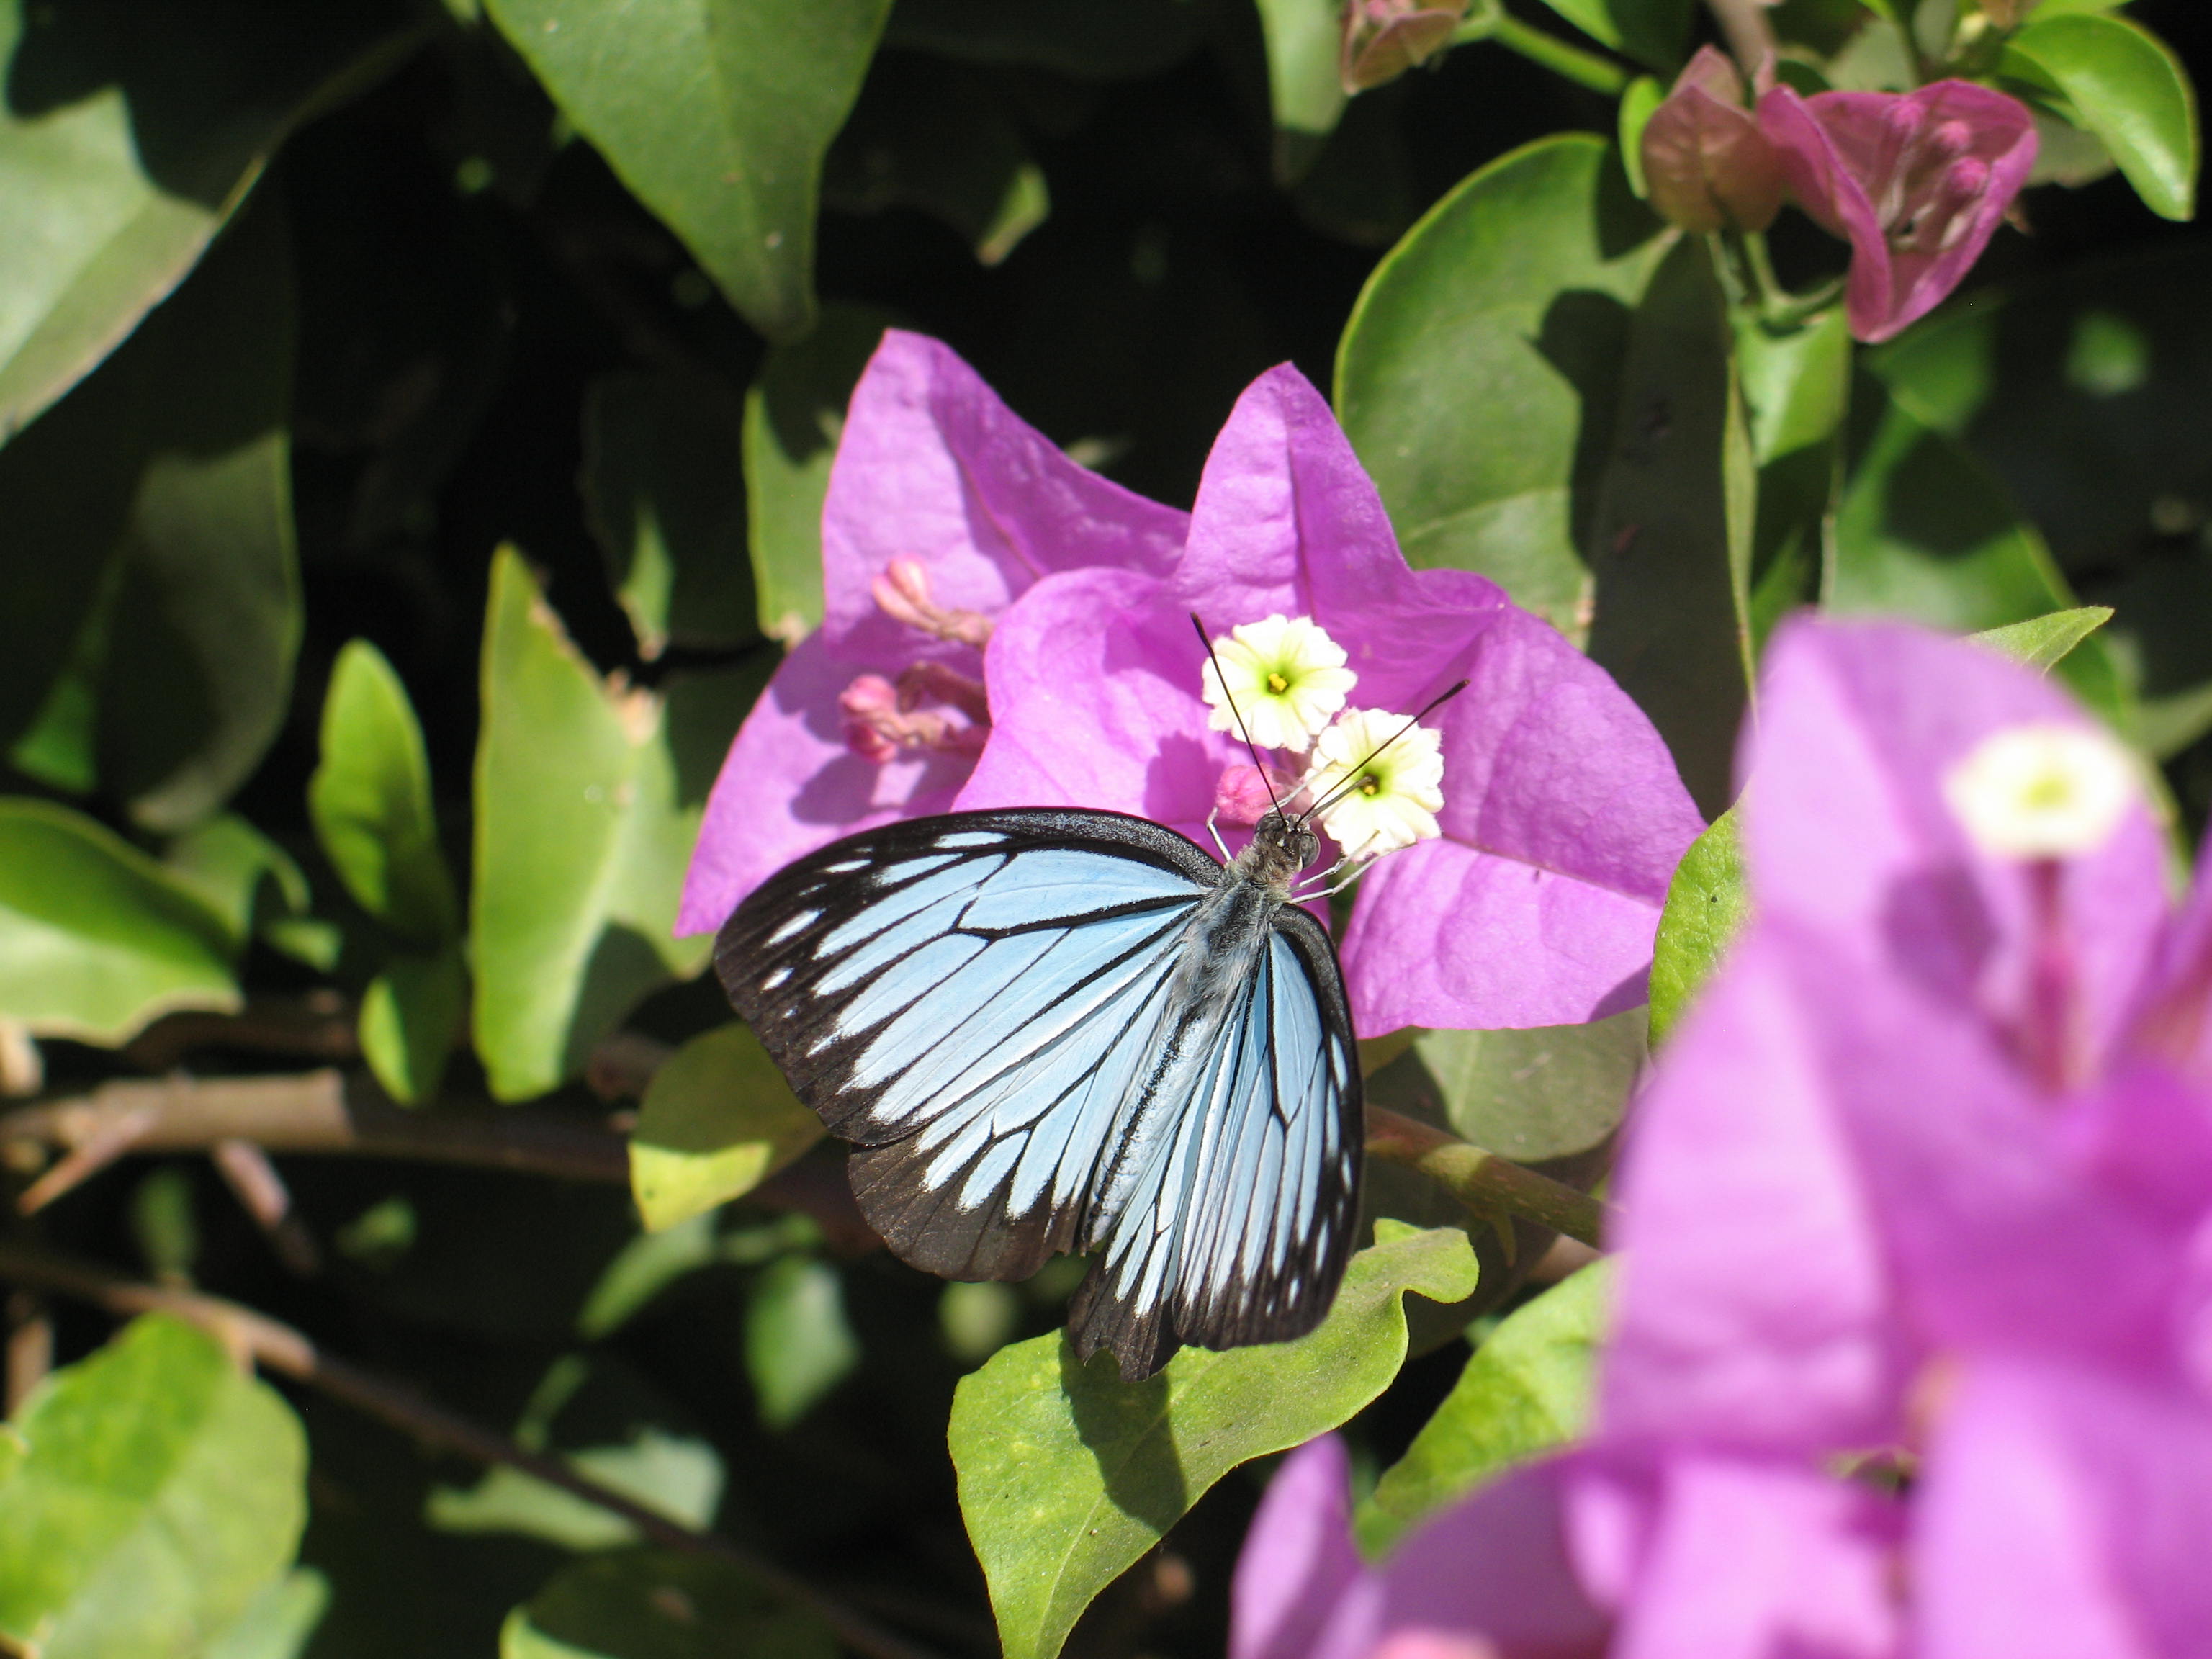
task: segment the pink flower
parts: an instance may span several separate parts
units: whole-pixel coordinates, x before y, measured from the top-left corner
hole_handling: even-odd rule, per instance
[[[1356,1026],[1369,1036],[1407,1025],[1501,1028],[1583,1022],[1642,1002],[1656,916],[1672,869],[1700,824],[1662,741],[1626,695],[1555,631],[1473,573],[1407,568],[1378,497],[1325,403],[1294,368],[1265,374],[1240,398],[1208,459],[1182,559],[1167,571],[1099,568],[1065,570],[1038,581],[1000,617],[987,654],[993,729],[960,805],[1076,805],[1141,814],[1206,842],[1205,819],[1223,796],[1250,802],[1255,781],[1241,744],[1209,726],[1193,611],[1216,634],[1274,615],[1313,618],[1348,655],[1363,706],[1410,712],[1462,677],[1469,689],[1430,717],[1443,743],[1442,836],[1383,858],[1366,877],[1341,948]]]
[[[1182,544],[1186,515],[1135,495],[1078,465],[1012,413],[957,356],[933,339],[890,331],[853,394],[823,514],[825,622],[790,652],[738,735],[712,793],[684,892],[678,934],[713,931],[749,890],[787,861],[852,831],[901,817],[946,811],[969,773],[989,727],[981,649],[1007,604],[1049,572],[1086,566],[1158,573],[1170,568]]]
[[[1642,162],[1653,207],[1672,223],[1692,231],[1764,230],[1779,212],[1784,186],[1781,159],[1744,102],[1743,83],[1732,62],[1711,46],[1701,47],[1647,122],[1641,140]]]
[[[1820,225],[1853,245],[1846,304],[1853,334],[1869,343],[1888,338],[1932,308],[1957,286],[1987,243],[2033,167],[2038,140],[2029,112],[2016,99],[1971,83],[1947,79],[1908,94],[1824,93],[1806,100],[1787,86],[1771,88],[1759,101],[1758,123],[1777,150],[1795,198]]]
[[[1447,48],[1466,11],[1465,0],[1445,5],[1424,4],[1422,0],[1347,0],[1344,11],[1339,76],[1346,93],[1355,94],[1385,83]]]

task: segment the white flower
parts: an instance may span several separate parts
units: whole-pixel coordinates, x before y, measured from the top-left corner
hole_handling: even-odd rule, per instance
[[[1343,790],[1318,813],[1320,824],[1352,860],[1370,859],[1441,835],[1436,815],[1443,808],[1441,734],[1432,728],[1407,725],[1404,716],[1382,711],[1347,708],[1319,738],[1304,786],[1317,802],[1340,789]]]
[[[2045,721],[2006,726],[1983,740],[1945,774],[1942,787],[1946,803],[1977,846],[1990,856],[2026,860],[2057,859],[2093,852],[2108,840],[2140,794],[2136,763],[2118,740],[2094,727]]]
[[[1304,750],[1343,705],[1358,677],[1346,667],[1346,653],[1310,617],[1290,618],[1279,614],[1233,628],[1229,637],[1213,641],[1213,656],[1203,671],[1202,696],[1211,709],[1209,729],[1237,732],[1238,714],[1253,743],[1262,749]]]

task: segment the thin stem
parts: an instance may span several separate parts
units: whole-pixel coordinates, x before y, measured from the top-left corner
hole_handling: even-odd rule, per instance
[[[1843,293],[1846,278],[1838,276],[1801,295],[1784,288],[1773,267],[1764,233],[1752,232],[1731,238],[1741,256],[1760,323],[1772,329],[1793,328],[1835,303]]]
[[[1755,77],[1761,66],[1776,50],[1778,43],[1762,0],[1708,0],[1708,4],[1746,77]]]
[[[404,1384],[322,1353],[304,1334],[248,1308],[218,1297],[132,1281],[88,1263],[12,1243],[0,1243],[0,1279],[87,1301],[121,1317],[160,1311],[198,1325],[244,1359],[307,1385],[419,1440],[482,1463],[513,1467],[619,1516],[652,1542],[673,1551],[726,1561],[770,1590],[817,1613],[846,1644],[871,1659],[934,1659],[930,1653],[880,1626],[786,1569],[725,1537],[682,1525],[580,1474],[559,1456],[531,1450],[420,1395]]]
[[[1442,1184],[1471,1209],[1488,1217],[1501,1212],[1547,1227],[1597,1249],[1608,1208],[1589,1195],[1419,1121],[1370,1104],[1367,1109],[1366,1150],[1370,1154],[1415,1170]]]
[[[1609,58],[1588,51],[1509,16],[1501,16],[1488,37],[1498,44],[1579,85],[1608,97],[1620,97],[1633,78],[1630,71]]]

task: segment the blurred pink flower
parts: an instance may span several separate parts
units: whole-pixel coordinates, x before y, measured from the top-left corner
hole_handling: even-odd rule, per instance
[[[1781,159],[1746,103],[1743,83],[1731,60],[1709,45],[1696,53],[1644,127],[1640,155],[1652,206],[1672,223],[1692,231],[1764,231],[1779,211],[1784,186]]]
[[[1758,124],[1778,152],[1794,198],[1822,226],[1853,245],[1846,307],[1854,335],[1869,343],[1887,339],[1938,304],[1961,280],[1984,249],[2033,167],[2038,141],[2029,111],[2013,97],[1965,82],[1947,79],[1905,94],[1836,92],[1804,98],[1785,84],[1771,88],[1759,100]]]

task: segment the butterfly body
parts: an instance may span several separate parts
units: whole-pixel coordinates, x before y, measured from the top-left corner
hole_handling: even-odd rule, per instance
[[[904,1261],[951,1278],[1023,1279],[1057,1250],[1097,1253],[1069,1316],[1079,1355],[1111,1348],[1127,1378],[1151,1375],[1182,1342],[1219,1348],[1301,1335],[1325,1314],[1349,1253],[1362,1149],[1360,1085],[1340,972],[1326,930],[1290,897],[1318,844],[1311,830],[1272,813],[1227,867],[1174,830],[1118,813],[1030,808],[911,820],[845,839],[791,865],[741,903],[717,939],[723,985],[805,1103],[856,1150],[849,1164],[854,1193],[871,1223]]]

